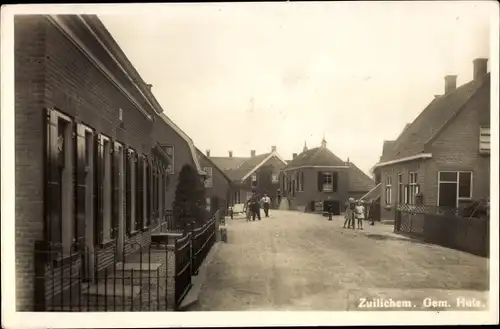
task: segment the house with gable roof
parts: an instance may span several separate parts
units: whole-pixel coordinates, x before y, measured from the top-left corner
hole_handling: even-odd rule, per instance
[[[421,203],[426,205],[453,208],[465,207],[474,200],[489,198],[490,180],[490,75],[487,71],[487,59],[479,58],[473,61],[473,79],[457,88],[455,75],[445,76],[445,93],[435,97],[419,115],[401,134],[395,141],[385,142],[382,156],[374,168],[374,173],[380,183],[381,195],[381,218],[393,219],[396,204],[416,204]]]
[[[320,147],[309,149],[304,145],[303,151],[299,154],[294,153],[292,159],[283,170],[280,179],[284,197],[288,200],[289,208],[304,211],[315,211],[322,212],[326,210],[328,206],[332,206],[333,213],[337,215],[343,211],[345,201],[350,197],[358,199],[374,188],[375,185],[372,179],[351,162],[342,160],[327,148],[327,142],[323,139]]]
[[[225,213],[229,205],[230,189],[232,182],[228,175],[210,159],[210,152],[208,149],[205,154],[197,148],[196,149],[198,160],[205,175],[204,181],[207,210],[213,213],[218,210],[220,210]]]
[[[262,195],[266,192],[271,199],[273,207],[275,206],[279,187],[279,175],[281,170],[286,166],[286,162],[277,151],[276,146],[272,146],[271,152],[257,155],[255,150],[251,150],[250,157],[233,157],[233,152],[229,150],[229,157],[209,157],[210,160],[222,170],[230,178],[232,183],[230,188],[229,203],[232,205],[246,202],[250,197],[254,191]]]

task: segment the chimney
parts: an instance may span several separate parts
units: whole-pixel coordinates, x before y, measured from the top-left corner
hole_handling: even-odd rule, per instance
[[[295,159],[297,157],[297,153],[293,153],[292,155],[292,159]]]
[[[455,75],[448,75],[446,76],[445,77],[445,94],[447,94],[455,90],[456,88],[456,82],[457,76]]]
[[[488,59],[486,58],[478,58],[473,61],[473,79],[476,80],[480,79],[481,77],[487,73],[487,65]]]
[[[255,158],[256,152],[255,150],[251,150],[251,155],[252,159],[254,156]]]
[[[232,158],[233,156],[233,151],[229,151],[229,158]]]
[[[272,146],[272,148],[271,146],[272,152],[276,152],[277,150],[276,146]]]
[[[209,157],[210,157],[210,150],[206,150],[206,156]]]

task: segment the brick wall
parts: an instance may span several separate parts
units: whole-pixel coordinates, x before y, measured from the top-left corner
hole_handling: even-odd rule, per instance
[[[241,185],[241,189],[240,193],[242,202],[246,201],[246,193],[255,190],[262,195],[266,192],[272,200],[272,204],[274,204],[274,199],[277,193],[277,189],[280,188],[279,182],[275,183],[272,183],[272,173],[279,174],[280,170],[286,166],[278,158],[273,156],[263,165],[256,171],[257,177],[257,186],[254,188],[251,187],[251,176],[246,179]]]
[[[16,213],[15,234],[16,274],[16,307],[19,312],[33,309],[34,273],[33,253],[35,241],[43,239],[43,226],[44,168],[43,164],[45,145],[43,140],[45,115],[42,110],[45,85],[44,77],[46,28],[44,19],[39,16],[15,16],[14,23],[15,87],[15,161],[16,165],[15,182]]]
[[[220,203],[219,206],[220,208],[227,209],[227,205],[230,202],[229,197],[229,192],[230,184],[221,171],[210,162],[203,156],[200,157],[200,164],[202,168],[207,167],[212,167],[212,187],[206,187],[206,197],[218,197],[220,202],[224,201],[225,204]]]
[[[472,195],[473,199],[489,197],[490,183],[490,156],[479,155],[479,128],[481,125],[490,126],[490,95],[489,84],[480,89],[458,115],[455,120],[442,131],[428,148],[433,155],[433,161],[429,162],[428,169],[429,175],[426,176],[424,196],[429,204],[437,204],[438,178],[438,171],[448,170],[453,171],[473,171],[473,190]]]
[[[162,119],[158,117],[155,120],[152,132],[152,139],[158,143],[163,144],[170,144],[174,145],[174,174],[169,175],[169,181],[167,189],[167,194],[166,198],[167,202],[167,208],[172,209],[172,203],[175,198],[175,193],[177,186],[179,173],[184,165],[187,164],[195,166],[189,146],[185,140],[180,136]]]
[[[348,188],[349,190],[348,172],[344,169],[327,169],[305,168],[296,170],[304,172],[304,182],[303,191],[294,191],[295,195],[293,196],[285,190],[284,194],[290,201],[291,206],[295,209],[304,209],[307,211],[312,211],[310,206],[312,201],[325,201],[330,200],[339,201],[342,210],[342,204],[348,199],[349,195]],[[318,191],[318,171],[333,171],[338,172],[337,192],[322,192]],[[288,171],[287,174],[290,179],[293,171]]]
[[[15,74],[16,198],[16,305],[17,311],[32,311],[34,306],[34,243],[44,239],[44,197],[45,179],[44,175],[45,151],[46,107],[56,108],[76,121],[80,121],[94,129],[96,133],[101,133],[134,149],[141,154],[150,155],[151,149],[156,142],[175,144],[175,168],[177,173],[185,162],[192,163],[192,158],[187,143],[174,133],[172,129],[156,116],[155,124],[145,117],[122,92],[69,40],[51,23],[44,16],[15,16]],[[97,257],[100,269],[112,263],[115,247],[113,243],[105,247],[99,248]],[[149,229],[126,239],[129,251],[132,243],[149,244],[150,238]],[[57,290],[66,284],[60,280],[59,285],[47,282],[46,288]],[[80,260],[75,260],[71,266],[72,272],[78,265]],[[79,30],[79,35],[83,38],[93,38]],[[123,121],[119,121],[119,109],[122,109]],[[61,270],[68,272],[70,268],[69,264]],[[145,108],[153,116],[152,109]],[[171,180],[170,187],[177,184]]]

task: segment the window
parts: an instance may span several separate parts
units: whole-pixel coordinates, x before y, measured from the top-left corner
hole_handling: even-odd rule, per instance
[[[304,191],[304,172],[299,172],[298,175],[298,191]]]
[[[172,162],[167,167],[167,173],[170,174],[174,174],[175,170],[175,158],[174,145],[162,145],[163,148],[167,155],[171,158]]]
[[[390,176],[386,176],[385,193],[385,203],[388,204],[392,204],[392,177]]]
[[[490,127],[480,127],[479,147],[479,150],[481,154],[490,154]]]
[[[257,174],[255,173],[251,175],[251,185],[252,187],[256,187],[257,185]]]
[[[207,175],[204,182],[205,188],[210,188],[214,185],[213,184],[212,167],[204,167],[204,169],[203,169]]]
[[[276,173],[272,173],[272,183],[274,184],[279,182],[279,175]]]
[[[398,197],[397,201],[399,205],[400,204],[403,202],[403,192],[404,194],[403,187],[403,176],[402,174],[398,174]]]
[[[327,191],[328,192],[333,191],[333,174],[331,173],[324,173],[323,176],[323,191]]]
[[[461,202],[472,200],[472,184],[473,174],[469,171],[442,171],[438,173],[438,205],[446,207],[458,208]]]
[[[47,165],[48,169],[47,174],[47,195],[48,201],[46,216],[45,228],[48,240],[54,243],[62,243],[62,256],[69,256],[72,251],[73,241],[76,237],[75,234],[77,227],[76,218],[73,203],[75,190],[73,181],[74,173],[74,157],[75,159],[73,136],[73,122],[69,117],[53,109],[49,109],[47,114]]]
[[[410,173],[409,192],[409,203],[411,204],[415,204],[416,202],[415,197],[419,192],[418,178],[418,174],[416,172],[412,172]]]
[[[101,170],[102,170],[102,178],[101,182],[102,186],[102,207],[101,211],[102,231],[102,239],[101,243],[105,243],[110,241],[112,235],[111,231],[112,231],[111,219],[112,215],[112,182],[111,161],[112,153],[111,142],[109,138],[103,135],[100,135],[101,143],[100,141],[100,146],[102,154]]]

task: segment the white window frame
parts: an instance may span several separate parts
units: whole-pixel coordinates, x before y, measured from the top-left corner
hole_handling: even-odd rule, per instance
[[[303,183],[304,182],[303,175],[304,172],[302,171],[300,171],[297,173],[298,177],[298,190],[299,192],[303,192],[304,188]]]
[[[61,229],[62,257],[64,258],[70,256],[73,251],[71,247],[76,240],[75,231],[76,219],[73,202],[75,191],[75,187],[73,183],[74,169],[74,159],[75,155],[73,123],[71,119],[65,115],[55,110],[58,119],[57,123],[59,127],[60,121],[64,121],[65,125],[63,134],[64,142],[64,168],[61,177],[61,219]]]
[[[392,176],[388,175],[386,176],[385,189],[385,203],[388,205],[392,204]]]
[[[458,208],[460,203],[460,201],[468,201],[472,200],[473,196],[473,171],[453,171],[448,170],[444,171],[438,171],[438,184],[437,189],[438,187],[437,196],[437,204],[439,207],[440,201],[440,188],[441,184],[456,184],[456,193],[457,197],[456,204],[456,208]],[[470,173],[470,192],[469,197],[460,197],[459,193],[460,181],[460,173]],[[456,181],[447,181],[441,180],[441,173],[456,173],[457,177]]]
[[[333,192],[333,173],[331,172],[323,172],[323,178],[322,191],[327,192]],[[327,182],[329,181],[330,183]]]
[[[273,173],[272,174],[272,183],[279,183],[279,174]]]
[[[257,180],[257,174],[255,173],[254,172],[251,176],[251,185],[252,187],[256,187],[258,185]]]
[[[112,156],[113,144],[110,138],[104,135],[100,135],[101,137],[102,143],[103,159],[102,157],[103,165],[103,196],[102,203],[103,201],[102,231],[102,243],[105,244],[111,241],[111,229],[112,231],[111,219],[113,215],[112,208],[112,195],[113,191],[112,180]]]
[[[418,187],[418,173],[416,172],[410,172],[409,175],[409,203],[414,205],[416,202],[416,196],[419,192]]]
[[[205,188],[209,188],[213,187],[213,168],[211,167],[205,167],[204,166],[203,171],[207,174],[204,182]]]
[[[135,151],[130,150],[129,166],[130,173],[129,177],[130,181],[130,221],[129,226],[130,224],[130,234],[137,232],[136,225],[136,211],[137,189],[136,185],[137,163],[138,159],[137,154]]]
[[[484,127],[480,127],[479,138],[479,152],[482,154],[490,154],[490,146],[491,148],[490,141],[491,137],[490,132],[490,127],[482,126]]]
[[[175,172],[175,149],[174,145],[168,144],[164,145],[162,145],[164,149],[165,153],[171,157],[172,163],[167,166],[167,173],[170,174],[174,174]]]
[[[403,203],[404,202],[403,197],[404,191],[403,178],[403,174],[398,174],[398,199],[397,199],[399,204]]]

